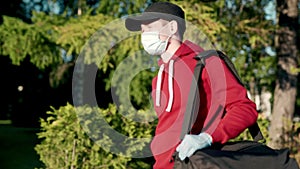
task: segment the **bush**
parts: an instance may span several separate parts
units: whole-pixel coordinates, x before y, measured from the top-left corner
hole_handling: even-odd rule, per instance
[[[129,157],[131,151],[143,149],[148,143],[133,145],[128,151],[127,156],[117,155],[109,152],[110,148],[116,148],[110,144],[111,140],[104,134],[96,140],[88,131],[106,129],[100,126],[92,126],[99,123],[92,123],[103,120],[101,117],[104,117],[106,122],[114,128],[125,135],[136,138],[143,137],[147,137],[151,138],[152,132],[154,130],[155,124],[143,122],[139,123],[124,117],[119,114],[115,106],[110,105],[108,109],[93,108],[86,106],[75,108],[72,105],[68,104],[67,105],[56,110],[46,112],[50,116],[46,119],[41,119],[41,132],[37,134],[39,138],[42,139],[40,144],[36,145],[35,149],[40,156],[40,160],[44,163],[46,169],[70,168],[75,169],[114,168],[151,168],[151,164],[145,162],[145,159],[133,159]],[[107,147],[102,147],[97,143],[106,142]],[[142,111],[138,111],[139,114],[146,116],[148,112]],[[85,116],[84,120],[78,117]],[[128,114],[132,114],[133,110],[132,110]],[[123,142],[119,144],[125,144]]]

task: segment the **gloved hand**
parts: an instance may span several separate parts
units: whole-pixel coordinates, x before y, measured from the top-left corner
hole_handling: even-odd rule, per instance
[[[205,148],[211,146],[212,142],[212,138],[209,134],[205,133],[201,133],[198,135],[193,135],[187,134],[179,145],[177,146],[176,151],[179,152],[179,157],[182,161],[183,160],[187,157],[189,157],[197,150]]]

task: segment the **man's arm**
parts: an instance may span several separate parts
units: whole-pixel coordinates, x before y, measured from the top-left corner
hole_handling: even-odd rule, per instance
[[[207,59],[207,63],[205,68],[203,72],[203,78],[209,78],[210,83],[209,85],[213,84],[215,80],[216,81],[224,75],[220,76],[221,72],[215,71],[208,71],[211,69],[216,69],[216,62],[221,61],[222,67],[222,71],[224,72],[225,82],[227,84],[223,84],[225,87],[225,103],[224,107],[226,112],[223,118],[219,122],[216,127],[214,131],[210,133],[213,139],[213,142],[224,143],[231,139],[236,137],[247,128],[256,122],[258,114],[257,115],[256,107],[255,103],[248,98],[247,94],[247,90],[237,81],[235,77],[231,72],[226,65],[223,60],[217,57],[212,57]],[[216,104],[214,99],[210,104]],[[218,89],[214,89],[214,91],[218,91]],[[218,86],[217,84],[212,87]]]

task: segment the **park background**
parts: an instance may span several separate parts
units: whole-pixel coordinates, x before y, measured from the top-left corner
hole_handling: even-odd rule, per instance
[[[1,77],[0,146],[0,169],[60,168],[150,168],[153,161],[152,157],[139,159],[120,156],[110,153],[97,144],[83,131],[73,104],[72,91],[72,81],[75,62],[84,45],[95,32],[113,21],[133,14],[142,12],[148,5],[156,1],[146,0],[9,0],[1,3],[0,8],[0,73]],[[267,140],[267,144],[275,148],[289,148],[292,156],[300,162],[300,127],[299,62],[300,58],[299,51],[300,20],[299,15],[300,5],[298,0],[201,0],[171,1],[185,9],[187,21],[199,28],[217,48],[227,53],[233,61],[249,92],[251,99],[257,103],[257,108],[260,113],[259,123]],[[100,64],[88,57],[85,61],[88,67],[82,72],[82,76],[89,76],[89,65],[97,66],[98,70],[95,81],[95,91],[98,105],[97,109],[112,127],[124,135],[137,138],[144,137],[151,137],[155,128],[155,121],[151,122],[140,123],[129,120],[120,115],[121,108],[113,102],[111,89],[115,87],[111,80],[117,67],[127,56],[131,56],[134,52],[142,49],[138,35],[126,39],[120,44],[114,45],[106,54]],[[131,102],[140,113],[149,114],[149,92],[152,78],[157,72],[157,68],[142,71],[130,82],[129,91]],[[113,90],[116,95],[123,95],[129,90],[125,87]],[[83,114],[91,112],[91,108],[83,106],[80,110]],[[236,139],[248,139],[250,134],[246,132]],[[137,56],[134,61],[141,64],[146,61]],[[126,75],[118,79],[121,83],[127,80]],[[122,32],[114,31],[115,37]],[[119,98],[121,103],[123,98]],[[130,112],[135,110],[125,110]]]

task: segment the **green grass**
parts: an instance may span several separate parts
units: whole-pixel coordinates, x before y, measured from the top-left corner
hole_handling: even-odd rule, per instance
[[[36,134],[39,130],[35,128],[27,128],[15,127],[6,123],[0,125],[0,169],[32,169],[42,167],[42,163],[39,161],[39,157],[35,151],[34,148],[38,141]]]

